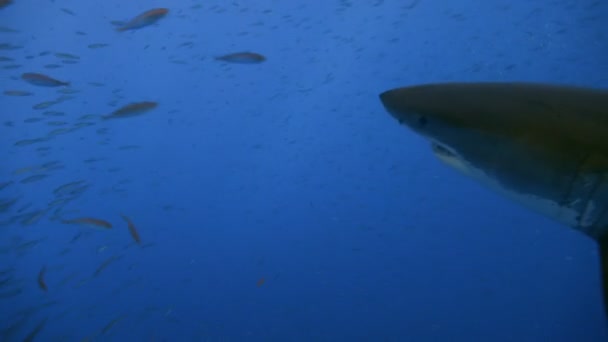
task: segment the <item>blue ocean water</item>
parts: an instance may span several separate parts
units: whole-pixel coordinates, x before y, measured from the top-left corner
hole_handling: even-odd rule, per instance
[[[533,81],[608,88],[608,2],[600,0],[536,1],[341,0],[313,1],[140,1],[14,0],[0,8],[1,123],[0,134],[0,341],[605,341],[608,335],[600,288],[597,245],[588,237],[509,201],[438,163],[426,141],[400,126],[387,114],[377,96],[387,89],[414,84],[453,81]],[[116,20],[124,23],[153,8],[168,8],[166,16],[131,30],[117,31]],[[154,101],[158,106],[138,115],[104,119],[127,104]],[[22,73],[40,73],[71,85],[52,87],[28,83]],[[215,59],[222,55],[250,51],[266,57],[246,64]],[[137,229],[138,243],[121,214]]]

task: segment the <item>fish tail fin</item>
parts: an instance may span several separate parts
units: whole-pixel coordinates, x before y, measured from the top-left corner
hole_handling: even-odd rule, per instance
[[[114,20],[115,21],[111,21],[111,24],[116,27],[116,31],[120,32],[125,31],[127,26],[127,22],[126,21],[122,21]]]
[[[602,285],[603,296],[604,304],[604,309],[608,318],[608,236],[602,236],[598,241],[599,245],[600,267],[600,278]]]

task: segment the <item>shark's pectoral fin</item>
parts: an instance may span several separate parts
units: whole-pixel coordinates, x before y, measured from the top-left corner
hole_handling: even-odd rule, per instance
[[[602,284],[603,292],[604,308],[608,317],[608,236],[603,237],[598,240],[599,245],[600,265],[600,279]]]

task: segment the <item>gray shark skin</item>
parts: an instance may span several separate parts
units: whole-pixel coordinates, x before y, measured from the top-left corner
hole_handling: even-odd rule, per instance
[[[387,111],[402,124],[430,141],[433,153],[443,162],[506,196],[581,232],[598,242],[605,308],[608,318],[608,91],[557,85],[526,83],[444,83],[422,85],[393,89],[380,94],[380,98]]]

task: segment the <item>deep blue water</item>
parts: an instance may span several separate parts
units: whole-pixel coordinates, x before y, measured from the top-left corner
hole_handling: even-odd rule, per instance
[[[432,156],[428,143],[397,124],[383,108],[377,94],[394,87],[442,81],[533,81],[608,88],[608,2],[602,0],[536,1],[341,0],[289,1],[26,1],[17,0],[0,10],[0,90],[30,92],[28,96],[0,95],[0,341],[22,341],[31,333],[36,341],[605,341],[608,333],[600,289],[596,244],[584,235],[527,210],[445,167]],[[118,33],[111,21],[126,20],[155,7],[168,7],[169,14],[151,26]],[[154,100],[159,107],[138,116],[108,120],[100,119],[128,103]],[[234,64],[213,60],[217,56],[240,51],[258,52],[268,59],[259,64]],[[69,87],[39,87],[20,79],[26,72],[37,72],[71,83]],[[110,229],[61,222],[86,216],[111,222]],[[142,241],[136,245],[121,214],[131,218]],[[42,268],[46,292],[37,282]],[[47,101],[56,101],[46,108],[32,108]]]

